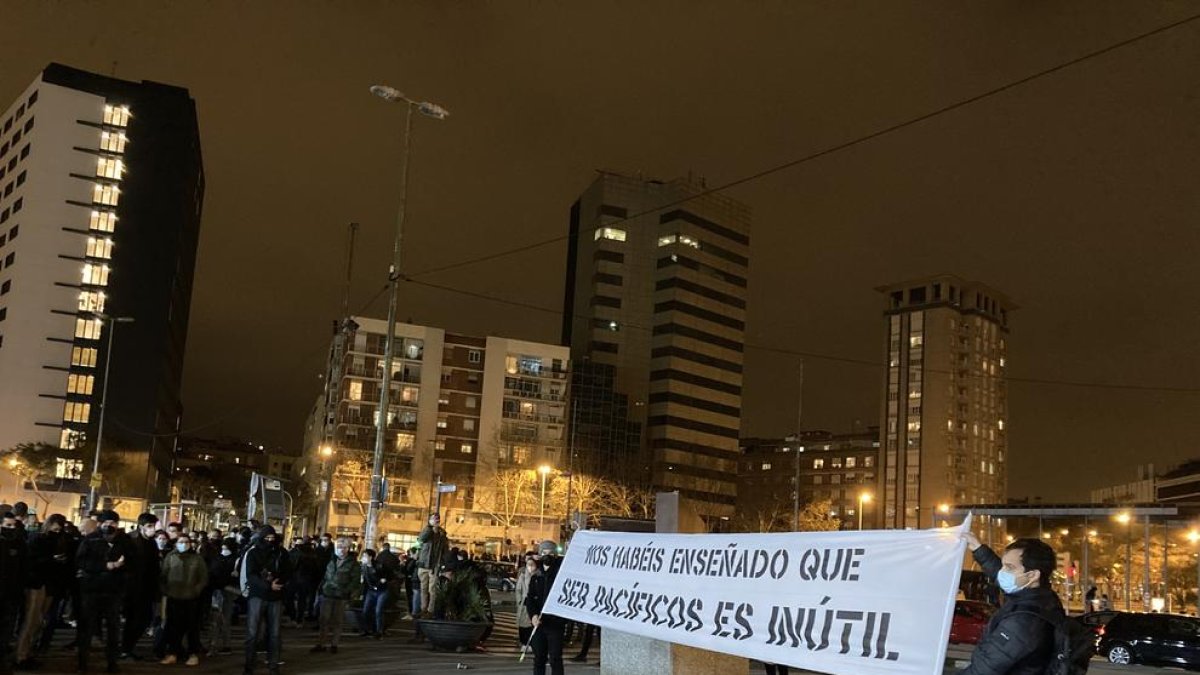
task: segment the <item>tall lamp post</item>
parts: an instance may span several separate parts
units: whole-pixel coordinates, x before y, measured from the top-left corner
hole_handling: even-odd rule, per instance
[[[334,451],[331,445],[326,444],[321,447],[319,451],[321,462],[320,486],[321,490],[318,520],[317,524],[321,533],[328,531],[328,523],[332,492],[332,465],[331,461]]]
[[[1197,614],[1200,615],[1200,552],[1197,555]],[[1194,544],[1200,542],[1200,531],[1194,528],[1188,532],[1187,537],[1190,542]]]
[[[863,531],[863,516],[864,504],[869,503],[873,497],[871,493],[867,492],[860,492],[858,496],[858,530]]]
[[[366,525],[365,542],[375,542],[379,516],[384,501],[382,469],[385,450],[390,408],[390,389],[395,347],[395,326],[397,305],[398,283],[400,278],[401,246],[406,210],[408,175],[411,141],[412,115],[414,109],[430,118],[443,120],[450,114],[445,109],[431,102],[412,100],[399,91],[389,86],[377,85],[370,88],[371,93],[387,102],[404,104],[405,110],[404,148],[402,166],[401,188],[393,247],[393,256],[388,275],[389,285],[389,304],[383,368],[383,376],[379,404],[377,408],[376,433],[371,479],[371,495]]]
[[[541,497],[539,521],[539,531],[544,534],[544,522],[545,504],[547,477],[552,472],[552,468],[547,465],[540,465],[537,471],[541,476]]]
[[[108,343],[106,351],[104,380],[102,386],[101,400],[96,442],[92,472],[92,478],[90,479],[89,510],[95,510],[97,506],[97,496],[98,484],[95,477],[99,470],[99,463],[102,446],[105,415],[113,346],[115,339],[115,328],[117,323],[131,323],[135,320],[131,317],[115,317],[103,314],[97,314],[98,320],[109,322],[109,330]]]

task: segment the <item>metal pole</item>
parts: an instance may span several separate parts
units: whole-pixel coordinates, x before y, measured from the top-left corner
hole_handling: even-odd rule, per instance
[[[858,500],[858,530],[862,532],[863,526],[863,513],[864,501],[861,493]]]
[[[800,515],[800,461],[803,401],[804,369],[804,360],[800,359],[798,365],[798,391],[797,414],[794,454],[795,462],[795,468],[793,500],[793,531],[799,531]]]
[[[436,500],[435,513],[440,517],[440,508],[442,496],[441,488],[442,484],[442,480],[439,476],[436,481]]]
[[[1164,518],[1163,564],[1162,567],[1162,578],[1161,585],[1163,598],[1166,604],[1165,608],[1168,613],[1172,611],[1172,604],[1168,581],[1169,575],[1169,569],[1168,565],[1169,561],[1170,522]]]
[[[1142,590],[1143,611],[1150,611],[1150,572],[1151,568],[1150,551],[1150,518],[1147,514],[1144,518],[1144,576]]]
[[[106,406],[113,345],[115,341],[115,329],[117,322],[111,317],[108,322],[110,331],[106,353],[105,369],[96,442],[92,472],[92,477],[90,481],[89,510],[95,510],[97,506],[97,494],[98,486],[94,479],[99,470],[99,462],[101,453]]]
[[[406,103],[405,108],[406,113],[400,201],[397,218],[392,263],[389,269],[389,301],[382,384],[377,412],[378,416],[371,481],[371,494],[365,536],[367,542],[375,541],[379,515],[384,499],[382,492],[382,469],[386,444],[390,400],[390,388],[395,346],[395,328],[400,270],[403,228],[405,220],[412,119],[412,103]]]
[[[545,501],[546,481],[548,472],[540,471],[542,480],[541,487],[541,496],[539,522],[539,532],[544,535],[544,523]]]
[[[1125,603],[1127,612],[1131,611],[1131,564],[1132,560],[1131,545],[1131,527],[1129,522],[1125,523],[1127,537],[1126,535],[1125,588]]]
[[[1081,583],[1080,590],[1086,593],[1090,587],[1089,556],[1090,532],[1088,518],[1089,517],[1085,516],[1083,530],[1084,535],[1083,544],[1083,567],[1081,571]],[[1083,611],[1087,612],[1092,611],[1092,607],[1085,607]]]
[[[571,434],[569,439],[568,458],[567,481],[566,530],[566,534],[570,536],[572,532],[571,527],[572,519],[571,514],[573,498],[573,460],[576,437],[576,431],[578,419],[578,400],[571,400],[572,413]]]

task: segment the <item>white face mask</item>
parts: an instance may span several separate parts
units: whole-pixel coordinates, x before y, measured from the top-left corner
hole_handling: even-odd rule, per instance
[[[160,550],[167,550],[169,543],[169,541],[160,539],[156,540],[157,545]]]
[[[183,553],[189,550],[189,546],[187,543],[180,542],[176,544],[176,549],[179,553]]]
[[[232,555],[232,551],[228,549],[222,549],[221,554],[224,557],[228,557]]]
[[[363,556],[360,561],[362,565],[368,565],[371,563],[371,559],[369,557]]]

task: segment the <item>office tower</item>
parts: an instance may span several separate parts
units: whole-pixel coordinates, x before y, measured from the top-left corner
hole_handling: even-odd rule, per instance
[[[616,392],[627,397],[630,411],[626,421],[642,426],[642,442],[636,457],[610,456],[608,475],[618,475],[621,462],[648,466],[649,481],[656,490],[675,490],[710,523],[733,514],[736,498],[749,250],[750,211],[746,205],[719,194],[704,194],[703,182],[686,179],[666,181],[602,172],[571,208],[562,342],[571,346],[572,361],[613,366]],[[581,412],[598,403],[578,399]]]

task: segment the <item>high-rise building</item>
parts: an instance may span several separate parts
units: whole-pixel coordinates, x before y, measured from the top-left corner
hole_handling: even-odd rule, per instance
[[[167,496],[173,444],[182,411],[180,389],[204,186],[196,108],[186,89],[150,82],[129,82],[51,63],[0,116],[0,448],[38,442],[60,448],[58,477],[70,483],[87,477],[96,440],[105,371],[110,374],[101,472],[110,456],[134,457],[125,463],[141,474],[118,485],[105,483],[100,492],[161,500]],[[130,317],[135,321],[115,326],[103,317]]]
[[[1007,359],[1010,312],[1017,307],[1001,293],[982,284],[946,275],[878,287],[886,300],[884,352],[887,366],[883,380],[884,402],[880,438],[883,449],[882,494],[883,528],[928,527],[943,504],[1002,504],[1007,496],[1008,441]]]
[[[822,431],[808,431],[783,439],[743,439],[739,476],[738,514],[747,520],[740,524],[761,531],[792,530],[798,477],[800,505],[829,501],[829,515],[840,519],[843,529],[856,529],[860,518],[865,529],[874,529],[879,518],[876,496],[880,448],[879,429],[872,427],[867,430],[838,434]]]
[[[398,323],[383,472],[386,482],[387,515],[380,520],[380,530],[400,545],[412,544],[436,498],[436,481],[456,486],[456,491],[442,495],[443,516],[452,539],[466,543],[486,540],[491,546],[506,537],[494,511],[497,475],[512,468],[532,472],[542,465],[563,470],[569,383],[569,350],[560,346],[496,337],[477,337],[455,334],[438,328]],[[335,401],[329,407],[324,393],[313,407],[306,432],[306,462],[301,471],[319,496],[329,499],[328,527],[331,532],[358,532],[363,524],[369,497],[383,370],[386,321],[353,316],[346,324],[340,351],[335,338],[331,359],[341,352],[334,386],[327,390]],[[537,517],[539,505],[526,498],[500,517]],[[327,433],[323,423],[329,410],[333,433]],[[332,449],[328,458],[320,452],[326,444]]]
[[[622,458],[609,453],[609,461],[650,467],[649,480],[656,489],[678,491],[702,517],[711,520],[732,515],[735,506],[742,394],[749,249],[750,210],[746,205],[719,194],[705,194],[702,182],[687,180],[660,181],[602,172],[571,208],[562,342],[570,346],[573,361],[613,366],[616,392],[627,397],[630,410],[627,421],[641,426],[643,436],[637,457]],[[580,398],[576,403],[583,410],[596,404]],[[619,467],[612,466],[609,475],[619,474]]]

